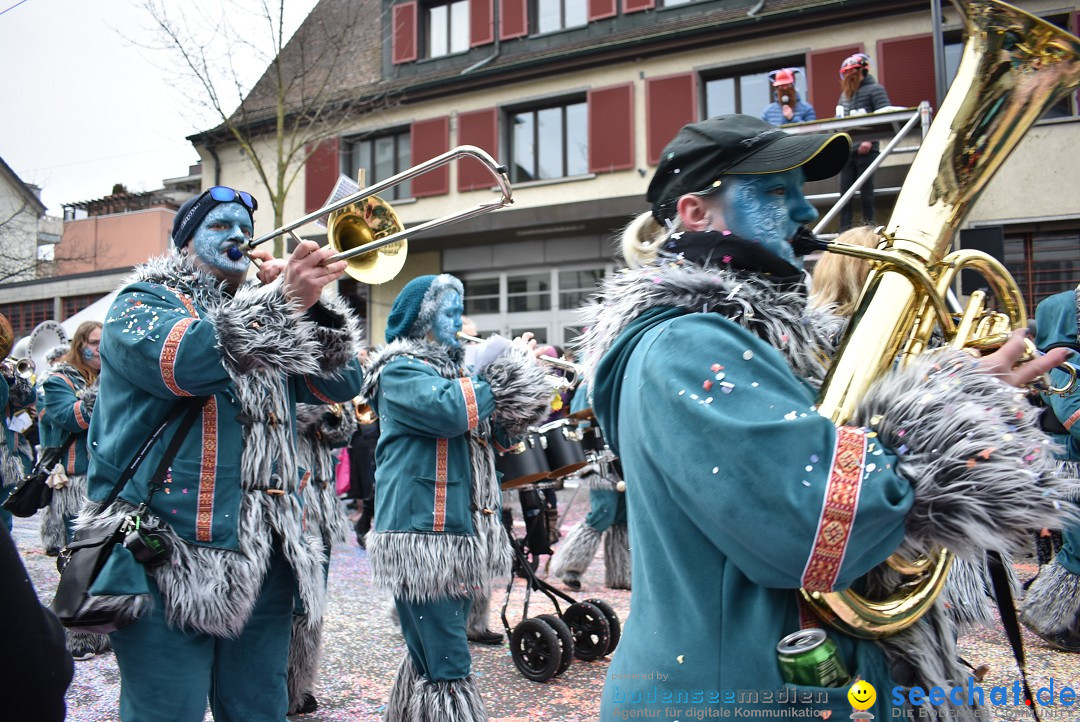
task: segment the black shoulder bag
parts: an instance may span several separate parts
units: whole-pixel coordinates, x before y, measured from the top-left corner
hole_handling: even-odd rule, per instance
[[[52,499],[53,489],[45,482],[53,467],[62,459],[77,438],[77,434],[69,434],[61,447],[47,447],[43,449],[40,458],[31,472],[23,478],[17,487],[3,503],[3,508],[19,518],[32,517],[38,510],[48,506]],[[9,453],[16,453],[13,449]]]
[[[110,633],[136,620],[114,604],[105,609],[97,609],[91,603],[90,590],[118,544],[127,547],[144,566],[160,564],[167,560],[171,548],[166,537],[154,533],[142,521],[149,502],[156,490],[160,488],[175,455],[207,399],[191,398],[179,403],[146,440],[100,507],[104,511],[115,501],[155,443],[171,423],[183,413],[184,417],[162,458],[149,484],[150,492],[145,501],[111,530],[94,532],[84,537],[80,531],[61,553],[57,561],[60,580],[50,609],[65,627],[79,632]]]

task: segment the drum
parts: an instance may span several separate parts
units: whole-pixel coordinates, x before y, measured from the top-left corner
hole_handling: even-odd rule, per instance
[[[584,449],[581,444],[581,435],[574,420],[563,418],[549,423],[539,428],[538,433],[542,440],[548,465],[551,470],[551,477],[561,477],[571,474],[587,465]]]
[[[603,436],[598,426],[594,425],[580,430],[582,447],[588,456],[589,452],[598,453],[603,451],[606,446]]]
[[[540,437],[534,433],[530,433],[523,441],[507,452],[497,451],[495,458],[495,469],[503,474],[503,481],[500,487],[504,490],[550,478],[550,472]]]

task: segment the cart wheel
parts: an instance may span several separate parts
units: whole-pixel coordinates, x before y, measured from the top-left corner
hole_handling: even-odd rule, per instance
[[[510,647],[513,660],[520,672],[529,680],[540,682],[546,681],[556,675],[562,658],[559,639],[555,630],[543,621],[533,618],[524,620],[516,626],[511,636]]]
[[[565,622],[557,616],[552,614],[545,614],[543,615],[538,615],[537,619],[542,620],[555,630],[558,636],[562,653],[561,658],[561,662],[556,673],[556,676],[560,675],[568,669],[572,661],[574,654],[574,643],[572,634],[569,628]]]
[[[614,652],[621,637],[621,626],[619,618],[614,609],[606,602],[600,599],[586,599],[585,601],[594,605],[601,610],[608,622],[609,626],[609,640],[608,647],[605,654],[609,655]]]
[[[584,661],[593,661],[603,656],[607,652],[610,636],[610,629],[607,619],[601,609],[589,602],[578,602],[569,606],[563,614],[562,619],[570,629],[574,639],[574,648],[576,657]]]

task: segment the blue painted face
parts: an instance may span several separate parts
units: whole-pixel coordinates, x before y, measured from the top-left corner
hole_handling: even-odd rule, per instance
[[[785,172],[761,175],[735,175],[725,178],[721,191],[724,208],[723,214],[727,229],[742,238],[759,243],[776,255],[800,269],[804,262],[794,254],[791,241],[799,227],[818,218],[818,212],[807,200],[803,192],[805,176],[801,167]]]
[[[432,322],[431,332],[435,340],[441,344],[452,347],[460,347],[461,341],[456,334],[462,329],[462,316],[464,308],[461,295],[455,291],[450,291],[443,294],[440,298],[441,304]]]
[[[238,203],[222,203],[211,209],[191,238],[191,250],[213,271],[226,276],[234,276],[243,275],[248,269],[250,262],[246,255],[237,260],[229,259],[228,250],[231,246],[252,239],[253,225],[248,210]]]

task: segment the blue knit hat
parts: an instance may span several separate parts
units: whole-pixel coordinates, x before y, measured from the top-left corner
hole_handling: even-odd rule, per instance
[[[421,338],[431,329],[431,322],[438,310],[440,298],[445,292],[455,291],[464,297],[463,286],[457,278],[449,274],[419,276],[409,281],[395,299],[388,317],[385,338],[388,343],[400,338]]]
[[[237,202],[247,210],[254,226],[253,212],[258,207],[256,201],[250,195],[222,186],[216,186],[198,195],[188,199],[179,208],[174,218],[171,237],[176,248],[181,249],[189,241],[205,218],[214,207],[222,203]],[[226,198],[230,192],[237,197],[232,200],[220,200],[215,197],[217,191],[223,191]],[[243,195],[244,199],[239,198]]]

